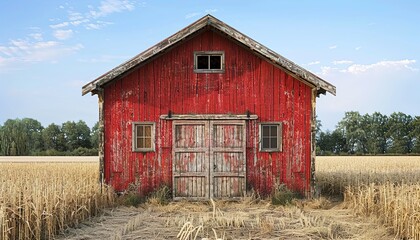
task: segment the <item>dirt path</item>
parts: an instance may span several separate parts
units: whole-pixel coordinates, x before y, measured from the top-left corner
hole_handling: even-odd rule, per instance
[[[120,207],[104,211],[103,215],[92,219],[81,224],[77,228],[69,229],[65,234],[58,237],[59,239],[178,239],[177,236],[184,237],[188,236],[198,239],[216,239],[216,234],[219,239],[394,239],[387,232],[385,228],[379,226],[370,220],[352,216],[349,210],[342,209],[340,204],[328,209],[322,209],[322,204],[315,202],[302,202],[294,206],[285,207],[279,206],[273,206],[267,202],[261,201],[257,203],[253,202],[230,203],[222,202],[192,203],[180,202],[162,206],[151,204],[144,204],[137,208],[131,207]]]

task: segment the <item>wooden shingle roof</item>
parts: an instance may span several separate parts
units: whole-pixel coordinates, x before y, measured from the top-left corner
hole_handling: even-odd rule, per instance
[[[254,52],[276,65],[298,79],[317,88],[319,94],[328,92],[334,95],[336,94],[336,87],[286,58],[273,51],[233,28],[216,18],[210,15],[207,15],[171,36],[148,49],[122,64],[118,66],[94,80],[88,83],[82,87],[82,95],[89,93],[96,94],[98,90],[106,84],[112,81],[120,78],[130,72],[135,68],[155,56],[161,53],[188,37],[207,27],[211,27],[223,33],[232,39],[237,41]]]

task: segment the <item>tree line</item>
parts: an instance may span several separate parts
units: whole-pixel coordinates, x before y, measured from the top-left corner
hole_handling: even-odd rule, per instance
[[[366,155],[389,154],[420,154],[420,116],[413,117],[398,111],[388,116],[378,112],[362,115],[356,111],[345,112],[344,117],[337,125],[335,130],[322,132],[322,123],[317,119],[316,150],[318,155],[340,155],[345,154]],[[68,121],[58,125],[53,123],[44,128],[40,122],[32,118],[10,119],[0,126],[0,156],[52,155],[50,156],[69,155],[98,155],[98,122],[90,129],[84,121],[80,120],[78,122]]]
[[[317,150],[317,155],[336,155],[345,154],[366,155],[389,154],[420,154],[420,116],[413,117],[401,112],[395,112],[387,116],[378,112],[362,115],[356,111],[345,112],[344,118],[336,125],[336,130],[324,132],[320,129],[322,125],[320,121],[317,121],[317,132],[316,136]]]
[[[40,155],[61,156],[59,155],[79,156],[98,155],[98,123],[90,129],[85,122],[81,120],[77,122],[72,121],[68,121],[58,125],[53,123],[44,128],[40,122],[31,118],[25,118],[21,119],[9,119],[0,126],[0,156],[17,156]]]

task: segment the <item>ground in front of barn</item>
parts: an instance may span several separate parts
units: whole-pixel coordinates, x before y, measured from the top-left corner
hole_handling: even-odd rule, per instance
[[[286,206],[273,206],[269,200],[261,200],[249,197],[239,202],[209,201],[205,202],[172,202],[166,205],[150,202],[142,204],[137,207],[130,207],[122,206],[106,210],[100,215],[82,223],[68,230],[63,234],[56,237],[60,239],[202,239],[321,239],[395,239],[388,230],[381,226],[372,219],[357,217],[352,214],[351,210],[344,209],[341,202],[332,202],[324,198],[312,200],[297,200]]]

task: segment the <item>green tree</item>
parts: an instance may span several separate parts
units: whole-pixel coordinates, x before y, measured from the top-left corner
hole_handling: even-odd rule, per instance
[[[402,154],[410,153],[412,150],[412,139],[411,135],[412,127],[413,126],[411,122],[413,121],[412,117],[401,112],[395,113],[395,112],[390,115],[388,122],[388,128],[387,135],[389,139],[389,143],[390,145],[388,151],[389,153]]]
[[[29,155],[28,146],[28,135],[26,131],[25,132],[26,128],[22,120],[18,119],[7,119],[2,128],[2,139],[1,137],[2,145],[2,155],[8,156],[12,154],[21,155]],[[13,151],[11,151],[12,149],[13,147]]]
[[[64,137],[66,142],[66,146],[68,151],[73,151],[78,148],[80,147],[87,148],[91,148],[90,137],[90,129],[84,121],[80,120],[80,121],[76,123],[73,121],[68,121],[62,124],[62,132],[64,133]]]
[[[61,151],[66,151],[66,144],[64,134],[61,130],[60,126],[53,123],[52,123],[42,131],[42,137],[44,144],[45,150],[53,150],[63,152]]]
[[[42,151],[44,147],[43,145],[42,134],[43,127],[40,122],[34,119],[30,118],[25,118],[23,119],[22,120],[22,125],[23,123],[25,130],[24,128],[25,133],[27,136],[26,148],[27,148],[29,154],[32,154],[36,152]]]
[[[420,153],[420,116],[415,116],[412,122],[411,123],[411,130],[412,128],[411,136],[413,143],[412,142],[413,147],[412,152],[415,153]]]
[[[318,151],[319,149],[318,154],[322,155],[339,154],[343,152],[347,152],[346,145],[346,140],[344,137],[343,133],[338,130],[333,130],[335,131],[331,132],[327,130],[326,132],[321,132],[317,141]]]
[[[346,140],[346,145],[345,149],[347,149],[349,153],[353,154],[355,153],[359,154],[366,153],[367,149],[367,140],[365,128],[363,118],[358,111],[352,111],[350,112],[345,112],[344,118],[338,123],[337,130],[343,133],[343,136]]]
[[[388,117],[378,112],[375,112],[371,115],[367,114],[363,116],[363,120],[364,124],[363,125],[365,129],[367,141],[366,140],[367,153],[374,154],[382,154],[386,153],[387,149],[387,137],[386,133],[388,130]]]
[[[88,148],[92,148],[91,139],[91,131],[85,121],[79,120],[76,124],[78,136],[78,139],[79,147]]]
[[[3,152],[4,152],[3,149],[3,127],[0,123],[0,156],[4,155]]]
[[[90,139],[91,140],[91,144],[92,148],[94,148],[98,149],[99,145],[99,122],[95,122],[97,123],[92,127]]]

